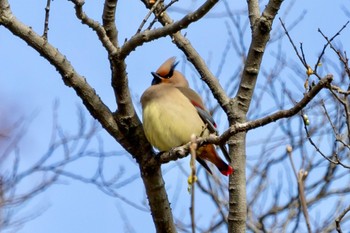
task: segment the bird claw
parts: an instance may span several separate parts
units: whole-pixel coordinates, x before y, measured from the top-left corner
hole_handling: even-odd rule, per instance
[[[161,156],[161,155],[165,153],[165,151],[160,151],[162,152],[158,152],[155,156],[155,158],[158,162],[160,160]]]

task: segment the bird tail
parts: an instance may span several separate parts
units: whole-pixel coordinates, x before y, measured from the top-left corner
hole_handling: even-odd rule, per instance
[[[201,147],[197,150],[198,159],[205,160],[207,160],[213,163],[223,175],[227,176],[233,173],[233,168],[222,160],[217,153],[214,146],[212,144],[208,144]]]

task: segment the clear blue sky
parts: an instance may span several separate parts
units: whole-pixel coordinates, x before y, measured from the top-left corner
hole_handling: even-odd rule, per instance
[[[0,97],[5,105],[16,109],[13,119],[17,119],[23,115],[28,117],[32,114],[37,113],[20,145],[22,155],[21,168],[25,168],[46,152],[51,133],[52,121],[52,107],[55,100],[59,101],[58,120],[65,134],[73,134],[78,129],[77,106],[81,106],[81,102],[73,90],[65,86],[55,69],[32,49],[0,26]],[[150,213],[132,208],[119,199],[109,197],[94,186],[62,177],[61,182],[37,197],[20,211],[20,217],[44,210],[41,216],[25,224],[19,233],[85,233],[102,232],[106,233],[119,232],[155,232]],[[103,100],[111,109],[115,109],[115,102],[110,83],[110,72],[106,53],[92,30],[83,25],[76,19],[72,2],[55,0],[51,4],[49,41],[63,53],[72,63],[78,72],[86,78]],[[297,1],[285,17],[285,10],[291,1],[286,0],[278,17],[282,17],[287,25],[291,25],[305,9],[304,19],[290,32],[296,42],[303,42],[308,59],[313,64],[325,42],[317,31],[319,27],[328,35],[332,35],[342,27],[349,19],[340,8],[350,3],[348,0],[322,1]],[[150,72],[155,70],[167,57],[176,56],[180,61],[180,68],[186,70],[187,75],[197,78],[190,65],[183,59],[183,55],[167,37],[138,47],[126,60],[130,87],[136,99],[135,104],[142,93],[149,85],[151,80]],[[193,45],[206,61],[210,61],[210,67],[215,73],[229,37],[225,25],[226,19],[208,17],[184,30]],[[180,164],[187,170],[189,162],[185,159],[179,162],[164,166],[166,171],[165,180],[176,215],[188,217],[188,210],[190,197],[186,192],[187,178],[175,168]],[[147,12],[142,4],[137,1],[118,1],[117,21],[120,43],[134,34]],[[31,26],[41,35],[43,27],[45,0],[29,0],[25,1],[9,1],[15,15],[26,24]],[[117,191],[119,194],[140,205],[147,206],[143,202],[145,197],[143,185],[139,178]],[[121,167],[126,170],[123,179],[138,173],[138,168],[128,154],[107,161],[114,163],[107,165],[109,173]],[[79,174],[91,174],[96,165],[94,160],[87,159],[81,162],[73,164],[67,168]],[[90,17],[100,22],[103,3],[96,1],[86,1],[85,10]],[[104,150],[119,152],[123,150],[101,129],[99,135],[103,140]],[[237,59],[232,53],[229,57],[231,63],[224,68],[220,78],[223,84],[230,76]],[[197,207],[200,218],[205,221],[205,215],[207,199],[199,199]],[[284,38],[283,49],[289,59],[297,60],[289,43]],[[185,9],[192,9],[203,1],[189,1],[185,4],[178,5]],[[38,182],[38,177],[33,177],[22,185],[23,190]],[[235,12],[245,8],[245,1],[240,1],[231,7]],[[344,43],[350,38],[350,30],[348,27],[340,37]],[[272,47],[267,53],[263,66],[269,67],[269,57],[275,51]],[[223,4],[219,3],[212,13],[225,13]],[[134,229],[128,229],[123,218],[124,213]],[[182,201],[176,201],[177,192],[186,193],[179,196]],[[172,12],[173,18],[179,18],[181,14]],[[281,26],[277,19],[273,28]],[[97,144],[95,139],[90,146],[94,148]],[[249,33],[246,33],[245,40],[249,41]],[[53,155],[60,157],[61,150]],[[349,52],[349,45],[343,45]],[[88,120],[90,114],[84,111]],[[248,155],[255,152],[248,149]],[[250,133],[250,138],[257,135]],[[221,131],[226,127],[222,124]]]

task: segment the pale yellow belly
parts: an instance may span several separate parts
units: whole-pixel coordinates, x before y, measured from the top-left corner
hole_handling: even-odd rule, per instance
[[[204,124],[196,110],[186,97],[183,97],[184,99],[180,101],[176,101],[176,105],[170,98],[168,101],[151,101],[143,110],[143,124],[145,133],[147,138],[153,146],[157,148],[161,151],[167,151],[174,147],[182,145],[190,141],[191,135],[193,134],[200,136],[204,128]],[[207,135],[206,131],[205,135]]]

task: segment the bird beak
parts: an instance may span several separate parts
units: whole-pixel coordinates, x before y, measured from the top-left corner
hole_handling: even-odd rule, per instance
[[[155,72],[151,72],[152,76],[154,77],[152,81],[152,85],[155,85],[161,83],[162,79],[160,75]]]

